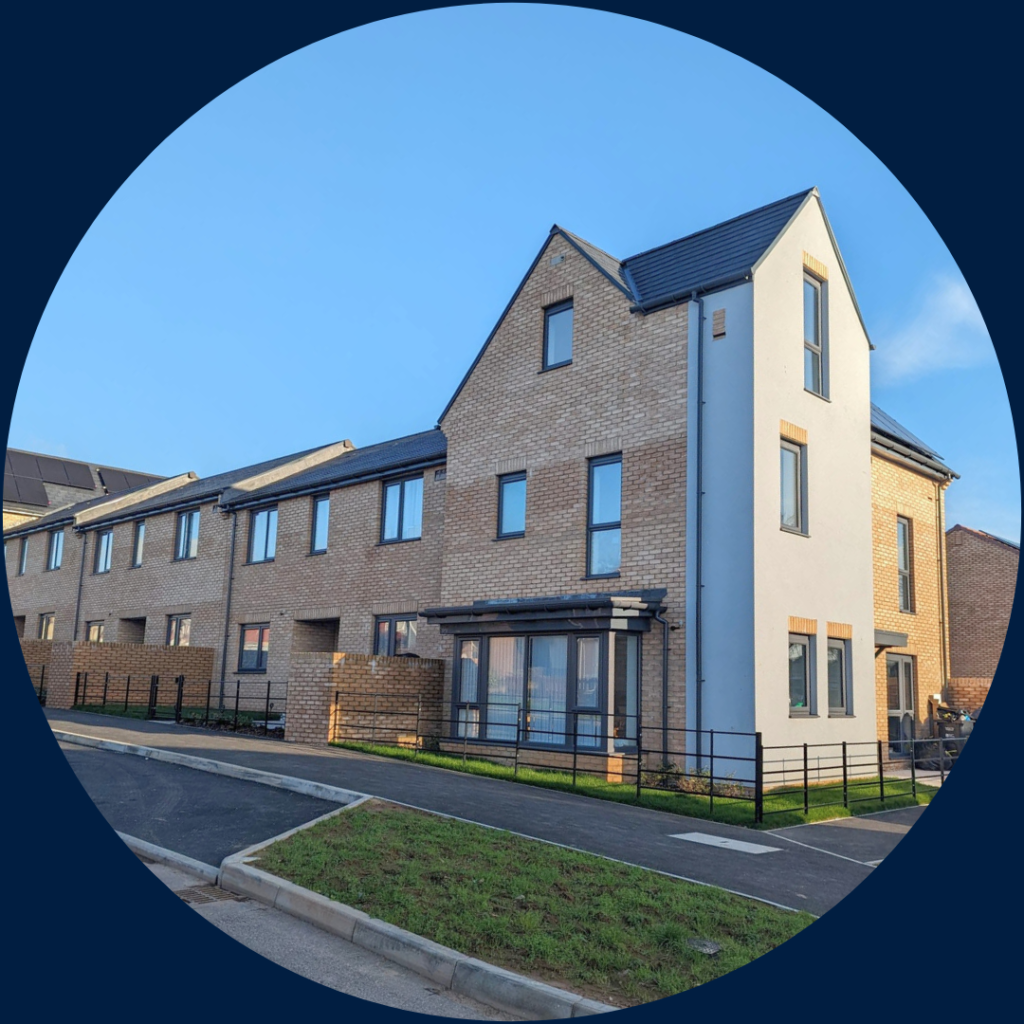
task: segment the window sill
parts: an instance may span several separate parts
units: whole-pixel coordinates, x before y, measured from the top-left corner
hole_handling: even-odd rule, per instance
[[[789,719],[816,719],[820,717],[819,715],[806,712],[795,711],[791,710],[789,714]]]
[[[905,615],[916,616],[916,610],[906,610],[900,609],[898,614]]]
[[[172,562],[176,563],[192,561],[196,561],[198,557],[196,554],[196,556],[192,556],[176,557],[172,558]]]
[[[816,392],[811,389],[804,387],[805,392],[815,397],[828,403],[831,403],[831,399],[826,395]]]
[[[236,670],[236,674],[243,675],[267,675],[267,669],[244,669],[240,668]],[[185,645],[177,645],[181,647]]]
[[[784,525],[780,525],[780,531],[791,535],[809,538],[810,534],[802,530],[792,528]]]
[[[275,562],[275,558],[267,558],[269,559],[255,560],[249,560],[243,563],[243,565],[261,565]]]
[[[61,566],[51,567],[47,566],[44,570],[44,572],[55,572],[60,570]]]
[[[617,571],[613,573],[599,574],[589,574],[579,579],[582,581],[600,579],[616,579],[621,577],[621,573]]]
[[[417,537],[413,538],[405,538],[379,541],[375,546],[380,547],[385,547],[407,543],[410,543],[420,541],[423,537]]]
[[[326,555],[328,550],[329,549],[325,548],[311,551],[307,553],[307,557]]]
[[[569,360],[543,367],[538,373],[538,375],[562,368],[572,365],[572,359]]]
[[[525,530],[524,532],[510,533],[496,536],[493,541],[501,541],[519,539],[525,538]]]
[[[830,711],[828,715],[829,719],[852,719],[857,718],[855,714],[844,712],[834,712]]]

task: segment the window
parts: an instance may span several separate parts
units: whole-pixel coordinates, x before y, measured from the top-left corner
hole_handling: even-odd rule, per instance
[[[525,536],[526,492],[526,472],[521,472],[499,477],[498,524],[498,539]]]
[[[389,543],[412,540],[420,538],[422,529],[423,476],[386,483],[384,488],[381,543]]]
[[[803,283],[804,385],[806,390],[823,397],[828,397],[826,336],[824,310],[825,288],[824,283],[805,273]]]
[[[200,510],[196,509],[178,514],[175,550],[175,560],[193,559],[197,557],[198,541],[200,521]]]
[[[480,708],[476,705],[478,701],[479,683],[480,639],[458,641],[458,688],[456,699],[457,737],[479,739],[480,719]]]
[[[831,638],[828,640],[827,657],[829,713],[832,717],[850,714],[849,661],[849,641]]]
[[[52,640],[54,635],[55,613],[46,613],[39,616],[38,638],[42,640]]]
[[[131,567],[138,567],[142,565],[145,534],[145,521],[138,521],[134,527]]]
[[[273,561],[275,557],[278,511],[276,507],[252,512],[250,516],[249,563],[255,563]]]
[[[805,471],[806,447],[783,439],[781,443],[780,481],[781,485],[780,519],[782,529],[803,534],[807,534],[806,499],[806,475]]]
[[[86,622],[87,640],[90,642],[103,642],[104,638],[104,629],[105,623],[101,621]]]
[[[789,634],[789,697],[790,715],[811,715],[811,687],[812,669],[811,638],[806,635]]]
[[[621,560],[621,481],[622,467],[621,454],[592,459],[589,464],[588,541],[587,576],[616,576],[619,572]]]
[[[375,619],[374,655],[397,656],[415,653],[417,636],[417,616],[382,616]]]
[[[189,646],[190,638],[191,616],[190,615],[176,615],[168,617],[167,646]]]
[[[899,612],[912,613],[914,610],[914,603],[912,561],[912,525],[909,519],[897,516],[897,553],[899,605]]]
[[[324,496],[313,499],[313,514],[311,536],[311,553],[322,553],[326,551],[328,544],[328,533],[330,506],[330,500],[328,496]]]
[[[102,574],[110,571],[111,565],[113,530],[109,529],[96,533],[96,546],[94,566],[94,573]]]
[[[61,567],[64,542],[64,530],[53,531],[49,535],[49,542],[47,564],[47,570],[56,570]]]
[[[613,679],[613,708],[612,729],[616,750],[635,746],[637,735],[638,712],[639,638],[635,635],[616,633],[611,637],[614,642]]]
[[[18,568],[17,575],[24,575],[27,567],[28,543],[29,538],[26,536],[21,538],[20,543]]]
[[[269,624],[242,625],[238,668],[238,672],[265,672],[267,668],[270,626]]]
[[[544,354],[543,368],[546,370],[572,363],[573,305],[572,300],[545,309]]]

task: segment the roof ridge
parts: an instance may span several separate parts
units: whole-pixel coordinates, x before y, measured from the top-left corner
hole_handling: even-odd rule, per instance
[[[606,256],[617,263],[621,267],[624,261],[606,250],[564,227],[556,223],[554,226],[558,231],[570,236],[577,241]]]

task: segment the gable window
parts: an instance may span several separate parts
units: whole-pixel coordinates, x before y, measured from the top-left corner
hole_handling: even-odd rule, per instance
[[[311,553],[321,553],[326,552],[328,544],[328,534],[330,507],[330,496],[324,496],[313,499],[313,514],[311,536]]]
[[[106,529],[96,534],[96,546],[94,566],[94,573],[101,574],[109,572],[111,567],[113,529]]]
[[[101,621],[86,622],[87,638],[88,642],[103,642],[104,638],[104,629],[105,623]]]
[[[238,667],[238,672],[265,672],[267,668],[270,627],[269,623],[249,624],[241,626],[241,636]]]
[[[811,640],[809,635],[789,634],[789,707],[791,716],[812,714],[810,705],[812,669]]]
[[[840,716],[849,714],[849,641],[829,637],[827,651],[829,715]]]
[[[145,521],[138,521],[134,527],[132,556],[131,567],[138,567],[142,565],[145,534]]]
[[[899,612],[912,613],[914,609],[912,550],[912,523],[907,517],[897,517],[897,554],[899,601]]]
[[[375,621],[374,654],[384,656],[397,656],[415,653],[416,649],[418,616],[413,615],[401,616],[378,616]]]
[[[17,575],[24,575],[27,567],[28,543],[28,537],[26,536],[21,538],[20,542],[19,557]]]
[[[249,562],[254,563],[270,561],[274,561],[276,550],[276,537],[278,513],[277,507],[252,512],[250,516],[250,525]]]
[[[189,646],[190,639],[191,615],[174,615],[168,617],[167,646]]]
[[[622,459],[620,454],[592,459],[589,464],[588,529],[587,576],[616,576],[619,572],[621,561],[621,495]]]
[[[55,613],[44,613],[39,616],[38,638],[42,640],[52,640],[54,635]]]
[[[175,548],[175,560],[193,559],[197,557],[198,541],[200,521],[200,510],[196,509],[190,511],[178,513]]]
[[[381,543],[391,543],[419,539],[422,532],[423,477],[421,476],[385,483],[383,490],[383,502]]]
[[[525,535],[526,493],[526,472],[520,472],[499,477],[498,524],[498,538],[521,537]]]
[[[780,522],[782,529],[802,534],[807,534],[806,499],[806,446],[798,444],[782,439],[780,451],[780,481],[781,485]]]
[[[572,363],[573,325],[573,304],[571,300],[545,309],[544,350],[544,358],[543,367],[546,370]]]
[[[50,532],[47,565],[47,570],[56,570],[61,567],[64,542],[64,530]]]
[[[827,370],[827,358],[823,311],[824,301],[824,283],[809,274],[805,274],[803,281],[804,382],[804,386],[806,390],[822,397],[828,397]]]

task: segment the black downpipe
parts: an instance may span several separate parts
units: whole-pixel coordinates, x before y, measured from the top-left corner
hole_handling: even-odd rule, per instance
[[[697,350],[698,363],[697,370],[697,415],[696,420],[697,434],[695,447],[696,463],[695,567],[695,635],[695,723],[697,734],[697,771],[701,771],[703,764],[703,742],[702,737],[703,715],[703,645],[702,641],[703,573],[702,561],[703,487],[703,454],[704,370],[704,299],[694,292],[692,297],[698,304]]]
[[[222,662],[220,678],[220,696],[223,701],[224,685],[226,678],[226,664],[230,626],[230,612],[235,563],[237,520],[237,512],[232,512],[232,526],[230,550],[230,556],[226,602],[224,635],[222,649]]]
[[[82,538],[82,545],[80,573],[77,592],[73,633],[73,641],[77,641],[77,637],[80,615],[80,611],[84,579],[84,574],[87,551],[87,543],[88,533],[83,531]]]

